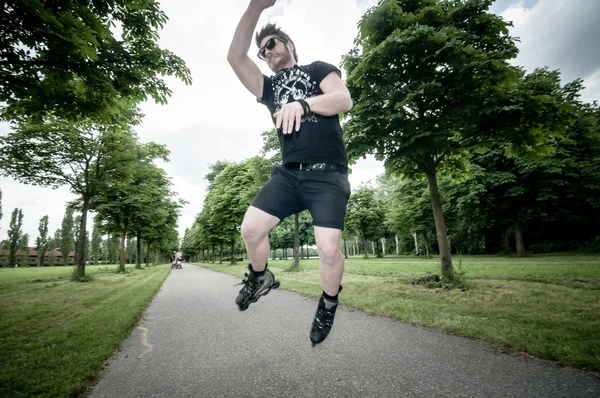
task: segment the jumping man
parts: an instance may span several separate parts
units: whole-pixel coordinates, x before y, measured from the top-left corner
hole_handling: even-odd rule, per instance
[[[304,66],[297,65],[298,57],[294,43],[287,34],[273,24],[266,25],[255,36],[259,51],[257,55],[275,74],[269,77],[265,76],[247,54],[251,44],[253,33],[262,12],[275,4],[275,0],[251,0],[237,27],[229,50],[228,61],[244,86],[269,110],[278,133],[282,153],[283,165],[273,168],[270,180],[261,189],[246,212],[241,227],[241,231],[250,261],[244,285],[235,300],[241,311],[279,285],[267,265],[270,248],[267,233],[287,216],[309,209],[312,216],[317,247],[320,260],[320,273],[323,290],[309,335],[313,346],[326,338],[332,326],[337,306],[345,260],[339,247],[350,189],[347,173],[348,161],[338,114],[352,109],[351,97],[341,78],[341,70],[330,64],[318,61]]]

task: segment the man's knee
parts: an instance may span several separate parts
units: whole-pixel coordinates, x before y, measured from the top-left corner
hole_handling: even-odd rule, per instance
[[[328,264],[335,264],[338,258],[341,253],[339,245],[332,243],[329,244],[317,245],[317,250],[320,258],[323,263]]]
[[[244,241],[248,243],[256,243],[260,241],[266,234],[260,229],[258,223],[253,223],[249,221],[244,220],[241,226],[241,235]]]
[[[242,222],[240,231],[243,239],[246,243],[259,243],[280,220],[276,217],[271,215],[261,210],[251,206],[247,211]]]

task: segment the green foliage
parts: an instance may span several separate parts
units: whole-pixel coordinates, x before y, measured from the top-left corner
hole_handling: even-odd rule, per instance
[[[17,251],[20,247],[22,242],[22,228],[23,214],[21,209],[15,208],[11,215],[11,220],[9,226],[8,235],[8,239],[7,243],[9,247],[9,253],[7,267],[15,267],[17,260],[16,255]]]
[[[366,245],[368,240],[373,241],[383,237],[385,233],[384,223],[385,221],[385,205],[383,201],[375,198],[375,189],[367,187],[359,187],[351,196],[348,203],[345,221],[345,227],[351,233],[358,235],[362,240],[365,251],[365,257],[367,257]]]
[[[45,264],[45,255],[47,251],[48,247],[48,223],[49,219],[47,214],[40,219],[39,228],[38,226],[39,235],[36,240],[36,244],[38,255],[38,266],[43,267]]]
[[[79,120],[83,117],[109,120],[120,112],[119,98],[128,98],[140,103],[150,97],[160,103],[165,103],[171,92],[161,77],[174,76],[187,84],[191,83],[190,72],[183,60],[171,52],[158,47],[159,32],[168,19],[156,0],[100,0],[92,2],[67,2],[11,1],[4,5],[0,18],[0,52],[4,55],[0,71],[0,119],[16,121],[31,118],[42,120],[52,114],[66,120]],[[117,25],[123,30],[118,35]]]
[[[260,157],[254,157],[238,163],[222,161],[210,165],[210,171],[205,177],[209,184],[202,212],[197,216],[194,224],[186,233],[183,240],[184,253],[198,253],[207,249],[226,244],[230,247],[231,259],[233,264],[235,260],[235,252],[239,235],[239,230],[245,213],[253,198],[268,179],[272,163]]]
[[[443,274],[447,278],[452,276],[452,262],[446,224],[438,184],[438,170],[455,177],[466,178],[470,149],[484,150],[494,143],[504,143],[506,152],[514,156],[536,156],[551,152],[550,144],[563,134],[574,113],[568,97],[577,89],[566,90],[560,89],[558,73],[540,69],[529,75],[507,63],[517,55],[517,47],[508,33],[509,24],[500,17],[487,11],[492,2],[488,0],[453,1],[449,0],[383,0],[363,16],[355,48],[343,60],[348,76],[347,84],[355,103],[345,129],[349,156],[354,159],[369,153],[384,161],[389,173],[415,178],[422,173],[426,175],[429,187]]]
[[[152,226],[157,226],[156,222],[166,222],[169,215],[172,194],[170,181],[163,170],[154,165],[153,161],[160,158],[165,159],[168,152],[164,147],[151,142],[150,144],[139,144],[129,150],[136,160],[128,163],[117,171],[119,175],[116,179],[107,180],[101,187],[100,194],[91,201],[90,205],[97,213],[97,223],[100,230],[105,233],[112,233],[121,235],[121,243],[120,270],[124,271],[126,259],[126,238],[128,234],[141,238],[158,239]],[[176,228],[176,223],[172,220],[170,225],[162,225],[171,230]]]
[[[98,223],[94,219],[93,225],[91,245],[90,255],[90,259],[97,265],[98,261],[102,256],[101,249],[103,240],[102,239],[102,235]]]
[[[62,255],[63,265],[68,265],[69,255],[71,251],[75,249],[75,244],[73,238],[74,234],[73,233],[74,224],[73,213],[73,207],[67,206],[62,222],[61,229],[61,243],[60,248]]]

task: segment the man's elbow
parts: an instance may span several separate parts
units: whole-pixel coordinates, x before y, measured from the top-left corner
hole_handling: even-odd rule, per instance
[[[242,54],[237,53],[235,50],[229,49],[227,56],[227,60],[229,64],[233,67],[233,66],[238,65],[242,62],[244,55]]]
[[[353,103],[351,98],[350,95],[348,95],[344,97],[343,108],[342,112],[349,112],[353,107]]]
[[[227,60],[230,65],[233,66],[240,61],[237,61],[238,57],[237,58],[234,53],[233,55],[230,51],[227,56]]]

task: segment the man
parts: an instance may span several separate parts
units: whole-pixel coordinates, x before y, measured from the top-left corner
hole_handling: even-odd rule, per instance
[[[340,242],[350,190],[347,174],[347,154],[344,146],[338,114],[352,109],[352,102],[348,91],[341,78],[341,72],[335,66],[322,62],[315,62],[306,66],[298,66],[295,45],[288,35],[272,24],[267,25],[255,36],[259,50],[258,55],[276,75],[270,77],[264,76],[247,54],[251,43],[253,32],[262,12],[274,4],[276,0],[251,0],[237,27],[229,51],[228,60],[243,85],[270,111],[278,133],[282,151],[283,166],[273,169],[271,178],[254,199],[244,216],[241,231],[250,261],[244,285],[235,301],[241,311],[280,284],[266,266],[270,250],[268,232],[283,219],[308,208],[312,216],[320,264],[320,273],[323,290],[309,335],[313,346],[326,338],[332,326],[337,307],[344,265]]]

